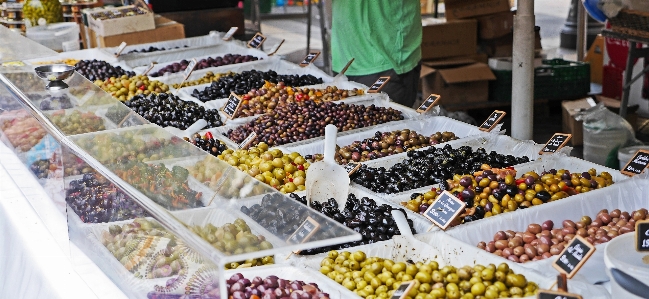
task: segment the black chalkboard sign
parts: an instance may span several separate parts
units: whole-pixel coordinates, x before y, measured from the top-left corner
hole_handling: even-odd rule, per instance
[[[437,105],[437,104],[441,98],[441,96],[436,94],[431,94],[418,108],[416,111],[420,113],[424,113],[428,111],[433,107]]]
[[[636,251],[641,252],[645,252],[649,251],[649,220],[636,221],[635,231],[636,237]]]
[[[257,49],[258,48],[263,44],[266,39],[266,37],[259,32],[258,31],[248,43],[247,45],[248,47]]]
[[[582,296],[576,294],[560,292],[559,291],[539,290],[539,292],[537,295],[537,299],[583,299]]]
[[[370,87],[368,90],[368,93],[376,93],[380,92],[380,91],[390,79],[389,75],[385,77],[381,77],[376,80]]]
[[[315,52],[310,52],[303,60],[299,65],[303,67],[304,67],[310,64],[318,58],[321,53],[322,52],[319,51]]]
[[[231,27],[229,31],[224,35],[222,39],[225,41],[229,41],[236,32],[238,29],[238,27]]]
[[[572,278],[595,251],[595,247],[582,237],[576,236],[571,242],[561,253],[552,265],[556,269],[561,273],[565,273],[568,278]]]
[[[297,229],[287,240],[287,243],[292,244],[300,244],[305,242],[315,234],[320,227],[320,225],[317,221],[310,217],[307,218]],[[299,253],[299,251],[294,251],[295,254]]]
[[[414,288],[415,282],[413,281],[408,281],[406,282],[402,282],[390,298],[391,299],[402,299],[406,297],[412,288],[413,286]]]
[[[649,163],[649,151],[645,150],[638,150],[631,160],[628,161],[628,162],[621,171],[623,174],[631,176],[642,173]]]
[[[425,211],[424,216],[430,220],[439,227],[444,231],[456,217],[465,209],[466,205],[465,203],[454,196],[448,191],[445,191],[438,196],[438,197],[429,208]]]
[[[539,154],[543,154],[554,153],[567,144],[567,142],[571,139],[572,135],[570,134],[559,133],[555,133],[545,145],[539,153]]]
[[[506,112],[505,111],[495,110],[479,128],[479,129],[483,131],[490,132],[502,119],[506,114]]]
[[[357,162],[349,162],[349,163],[343,166],[343,167],[348,174],[350,176],[358,170],[361,166],[361,164]]]
[[[236,114],[242,102],[242,99],[237,96],[236,94],[232,92],[225,105],[224,105],[221,110],[228,118],[233,119]]]

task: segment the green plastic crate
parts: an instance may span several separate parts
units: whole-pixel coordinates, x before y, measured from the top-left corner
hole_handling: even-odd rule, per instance
[[[563,99],[572,99],[586,96],[590,90],[590,66],[588,63],[567,61],[562,59],[553,59],[551,60],[543,60],[544,66],[535,68],[534,86],[535,84],[534,97],[536,99],[556,100]],[[512,70],[493,70],[496,80],[490,81],[489,88],[489,97],[490,101],[505,102],[511,102],[512,84]]]

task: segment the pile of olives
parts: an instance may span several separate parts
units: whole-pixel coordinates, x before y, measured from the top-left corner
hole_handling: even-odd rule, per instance
[[[522,263],[544,259],[559,255],[575,236],[581,236],[594,245],[605,243],[622,234],[634,232],[636,221],[647,220],[648,210],[643,208],[629,213],[616,209],[609,212],[607,209],[602,210],[593,218],[584,215],[579,221],[564,220],[561,227],[555,228],[553,221],[548,220],[540,224],[535,223],[529,224],[525,232],[515,232],[510,230],[497,232],[494,236],[492,241],[479,243],[478,247],[485,250],[513,261]]]
[[[416,282],[407,295],[411,298],[451,298],[456,299],[479,298],[489,299],[534,296],[538,290],[538,285],[533,282],[528,282],[524,275],[514,273],[505,262],[497,266],[493,264],[469,266],[458,268],[449,265],[441,267],[435,260],[425,264],[421,262],[413,263],[398,262],[388,259],[376,257],[367,257],[363,251],[345,252],[330,251],[327,256],[321,262],[320,272],[363,298],[390,298],[402,282],[412,281]]]
[[[0,129],[4,135],[17,151],[26,152],[40,142],[47,133],[38,121],[38,120],[30,115],[23,116],[13,116],[9,119],[5,121],[0,125]]]
[[[561,169],[557,170],[553,169],[544,172],[540,175],[533,171],[527,173],[515,180],[516,171],[512,169],[486,169],[472,175],[455,175],[453,179],[446,182],[448,190],[467,203],[468,207],[452,225],[481,219],[504,213],[526,208],[561,199],[578,193],[587,192],[593,189],[602,188],[613,184],[611,175],[605,171],[598,175],[594,168],[580,174]],[[412,211],[422,213],[428,208],[443,190],[437,189],[421,194],[415,193],[411,195],[411,201],[402,204]]]
[[[52,161],[49,159],[40,159],[33,162],[29,167],[31,172],[39,179],[45,179],[49,177],[51,173],[54,173],[61,166],[57,164],[61,161]]]
[[[177,83],[172,84],[172,87],[178,89],[184,87],[199,85],[213,82],[218,80],[223,76],[234,74],[235,73],[230,72],[226,73],[220,73],[214,74],[213,72],[209,71],[204,75],[204,76],[196,80],[186,81],[181,84]]]
[[[60,110],[55,112],[50,116],[50,120],[66,135],[73,135],[94,132],[102,131],[106,129],[103,118],[94,114],[93,112],[81,112],[77,110],[72,111],[68,116],[65,110]]]
[[[352,181],[378,193],[398,193],[435,184],[441,184],[440,188],[444,189],[445,180],[452,178],[456,174],[469,174],[488,166],[498,168],[529,162],[529,157],[517,157],[499,154],[494,151],[489,153],[482,147],[474,151],[470,146],[462,146],[455,149],[448,144],[441,148],[430,148],[419,151],[407,151],[408,158],[401,162],[396,164],[388,169],[382,167],[375,168],[362,165],[360,169],[351,176]]]
[[[264,87],[258,90],[254,89],[242,96],[242,103],[240,108],[235,115],[235,117],[244,117],[257,115],[267,113],[272,113],[277,106],[282,106],[291,103],[303,101],[313,101],[317,102],[338,101],[350,97],[364,94],[364,91],[355,88],[351,90],[338,89],[336,86],[328,86],[323,89],[288,87],[281,82],[276,85],[267,82]]]
[[[165,93],[169,91],[169,87],[165,84],[159,81],[151,80],[146,76],[140,75],[130,77],[125,75],[118,77],[111,77],[105,80],[97,80],[93,83],[109,93],[115,98],[123,102],[137,95],[147,95],[152,94]]]
[[[191,95],[203,102],[217,99],[228,98],[232,92],[239,95],[243,95],[254,89],[258,89],[264,86],[267,82],[277,84],[281,82],[286,86],[303,86],[323,83],[322,79],[311,75],[280,75],[273,71],[262,71],[253,70],[249,71],[244,71],[240,73],[232,73],[222,77],[215,81],[208,87],[201,91],[194,89]]]
[[[428,137],[422,135],[413,130],[406,129],[389,132],[376,131],[373,137],[365,139],[362,141],[355,141],[350,145],[345,146],[341,148],[337,146],[336,154],[335,158],[336,162],[343,165],[352,162],[363,162],[409,151],[458,139],[458,137],[452,132],[437,132]],[[323,159],[323,154],[317,154],[304,156],[307,160],[318,161]]]
[[[84,149],[102,164],[107,165],[122,163],[127,163],[131,161],[140,161],[144,162],[176,158],[181,157],[184,153],[182,144],[183,140],[174,136],[168,139],[147,136],[145,139],[141,137],[148,132],[139,130],[137,131],[125,131],[118,134],[113,132],[109,132],[92,136],[82,136],[75,141],[78,145]],[[75,158],[69,160],[77,160],[80,162],[83,160]]]
[[[70,181],[66,194],[66,202],[84,223],[99,223],[125,220],[149,216],[145,210],[106,179],[102,176],[97,174],[87,173],[80,179]]]
[[[93,13],[90,15],[95,19],[103,20],[108,19],[123,18],[121,17],[140,15],[148,13],[140,7],[129,7],[127,8],[107,10]]]
[[[117,78],[124,76],[131,77],[135,76],[135,72],[131,71],[127,71],[123,69],[119,66],[115,67],[109,63],[105,61],[93,59],[94,60],[81,60],[77,62],[74,66],[76,71],[83,76],[89,80],[93,82],[99,80],[105,81],[112,77]]]
[[[340,132],[372,126],[393,121],[403,120],[403,116],[401,111],[392,108],[378,107],[374,105],[367,106],[333,102],[318,103],[311,101],[291,103],[276,107],[273,113],[263,115],[252,121],[235,129],[230,129],[225,136],[240,144],[247,136],[253,132],[257,134],[252,143],[253,145],[264,142],[271,146],[275,146],[323,136],[326,124],[334,124]]]
[[[180,46],[171,48],[172,47],[167,48],[163,47],[157,48],[159,47],[150,46],[149,48],[137,49],[132,50],[126,53],[147,53],[160,51],[164,51],[169,50],[182,48]],[[187,48],[189,46],[185,45],[184,44],[183,48]]]
[[[240,149],[236,150],[227,149],[217,156],[220,159],[246,173],[260,181],[269,185],[283,193],[289,193],[305,190],[306,172],[310,164],[299,153],[295,152],[289,154],[285,154],[279,149],[273,149],[269,150],[267,144],[261,142],[257,146],[247,149]]]
[[[194,102],[185,101],[172,94],[160,93],[161,94],[138,95],[123,103],[149,121],[163,127],[171,126],[184,130],[188,128],[198,120],[203,119],[207,121],[207,128],[218,127],[223,125],[223,123],[217,109],[206,109]]]
[[[55,95],[48,96],[41,100],[39,104],[39,108],[44,111],[47,110],[51,110],[68,109],[73,107],[70,97],[66,94],[63,94],[59,96],[53,96]],[[33,100],[35,98],[29,98]]]
[[[193,134],[191,139],[184,136],[185,141],[187,141],[207,152],[215,156],[217,156],[227,150],[227,146],[222,141],[214,139],[212,134],[210,132],[206,132],[202,137],[201,134],[197,133]]]
[[[385,204],[378,206],[374,200],[367,197],[357,198],[353,193],[348,196],[347,201],[343,210],[340,209],[336,200],[332,198],[324,203],[316,202],[312,202],[312,208],[341,223],[362,235],[362,240],[348,243],[305,250],[301,251],[300,254],[316,254],[338,249],[344,249],[356,246],[374,243],[391,239],[395,235],[401,234],[391,213],[393,209],[392,206]],[[293,192],[290,197],[306,205],[306,196],[301,197]],[[412,234],[416,233],[414,229],[412,220],[406,217],[407,221],[410,227]],[[405,211],[398,209],[403,212],[405,217]]]
[[[205,68],[222,66],[227,65],[259,60],[259,58],[251,55],[229,54],[222,56],[224,57],[219,56],[215,58],[210,57],[206,59],[202,59],[196,63],[195,70],[205,69]],[[168,73],[176,73],[184,71],[189,65],[189,61],[185,60],[181,60],[180,62],[176,62],[168,65],[155,72],[150,73],[149,76],[153,77],[157,77],[162,76]]]

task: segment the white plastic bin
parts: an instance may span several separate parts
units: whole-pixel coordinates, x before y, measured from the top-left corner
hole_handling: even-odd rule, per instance
[[[616,268],[630,275],[645,284],[649,284],[649,264],[644,263],[643,258],[648,254],[638,252],[634,249],[635,245],[635,234],[629,233],[618,237],[610,241],[605,248],[604,259],[607,274],[611,279],[611,292],[612,298],[638,299],[643,298],[633,295],[620,286],[613,278],[610,271],[611,268]]]
[[[624,167],[635,154],[638,150],[649,150],[649,145],[645,145],[641,146],[633,146],[629,147],[621,148],[618,150],[619,170],[622,170]]]

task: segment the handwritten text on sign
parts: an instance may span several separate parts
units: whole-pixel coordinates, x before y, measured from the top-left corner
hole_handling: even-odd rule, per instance
[[[351,162],[347,164],[343,166],[343,167],[348,174],[350,176],[358,170],[361,166],[361,164],[356,162]]]
[[[317,59],[321,52],[317,51],[319,52],[312,52],[307,55],[299,65],[303,67],[308,65],[312,63]]]
[[[636,235],[636,251],[640,252],[644,252],[649,251],[649,220],[636,221],[635,233]]]
[[[594,252],[595,251],[595,247],[583,238],[579,236],[576,236],[571,242],[568,247],[566,247],[557,260],[553,263],[553,267],[562,273],[565,273],[568,278],[572,278],[578,271],[581,267]]]
[[[428,111],[439,102],[440,98],[440,96],[436,94],[431,94],[418,108],[416,111],[420,113],[424,113]]]
[[[506,112],[505,111],[495,110],[479,128],[479,129],[483,131],[490,132],[502,119],[506,114]]]
[[[394,292],[391,298],[389,299],[401,299],[406,297],[414,285],[416,283],[413,281],[408,281],[400,284],[399,286]]]
[[[424,216],[430,220],[444,230],[446,229],[455,218],[458,215],[463,211],[466,206],[466,204],[447,191],[442,192],[429,208],[425,211]]]
[[[390,79],[389,75],[385,77],[381,77],[374,82],[370,87],[368,90],[368,93],[378,93],[385,85]]]
[[[545,145],[539,153],[540,154],[554,153],[560,149],[572,138],[572,134],[555,133]]]
[[[222,110],[227,117],[231,119],[234,118],[242,102],[242,99],[237,96],[234,92],[232,92],[228,99],[228,100],[224,106],[223,106]]]
[[[300,244],[305,242],[315,234],[320,227],[320,225],[317,221],[310,217],[308,217],[287,240],[287,243],[292,244]],[[294,252],[297,253],[299,252]]]
[[[645,150],[640,150],[636,152],[636,153],[630,161],[626,164],[621,172],[624,174],[632,176],[632,175],[641,174],[649,163],[649,151]]]
[[[266,37],[260,33],[258,32],[248,43],[248,47],[257,49],[258,48],[263,44],[266,39]]]

